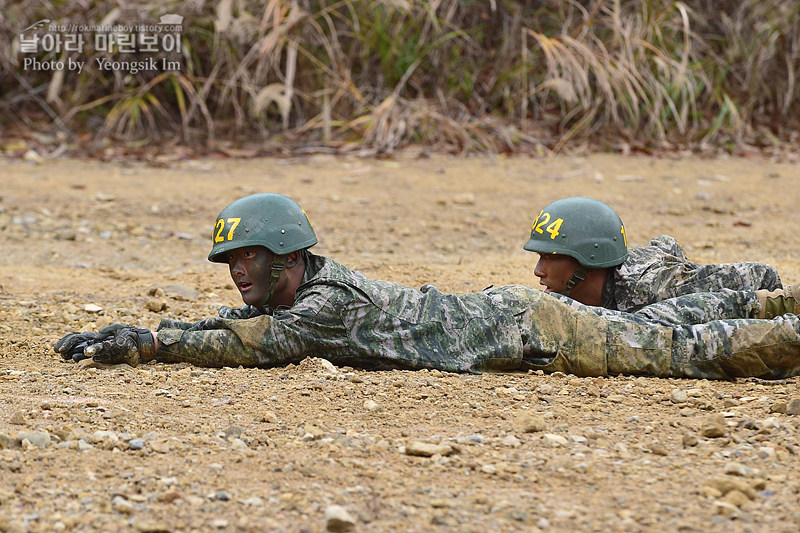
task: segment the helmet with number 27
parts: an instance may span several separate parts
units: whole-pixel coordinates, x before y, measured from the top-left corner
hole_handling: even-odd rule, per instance
[[[542,254],[559,254],[573,257],[585,268],[604,268],[618,266],[627,259],[627,244],[624,226],[618,214],[608,205],[600,201],[583,197],[572,197],[553,202],[540,211],[532,225],[530,238],[524,246],[525,250]]]
[[[252,246],[264,246],[276,255],[285,255],[295,251],[306,249],[317,243],[317,237],[304,210],[293,200],[283,195],[271,193],[261,193],[250,195],[237,200],[223,209],[217,217],[212,234],[212,249],[208,257],[211,262],[227,263],[226,253],[234,249]]]

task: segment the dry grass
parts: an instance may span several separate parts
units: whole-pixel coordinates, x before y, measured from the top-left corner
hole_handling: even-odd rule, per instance
[[[799,109],[797,78],[800,67],[800,4],[792,0],[691,1],[649,0],[576,0],[529,2],[498,1],[414,0],[271,0],[265,3],[246,0],[129,3],[85,0],[74,2],[0,3],[0,124],[7,130],[59,128],[73,135],[89,133],[95,139],[203,143],[220,138],[257,140],[261,142],[381,155],[413,143],[452,152],[556,150],[589,139],[600,143],[609,136],[639,145],[724,146],[779,144],[797,138]],[[103,54],[90,48],[72,56],[88,62],[82,73],[23,70],[17,32],[45,17],[61,24],[152,23],[169,11],[184,15],[180,72],[108,72],[93,67],[96,57],[120,58],[119,54]],[[63,59],[66,55],[39,53],[38,60]]]

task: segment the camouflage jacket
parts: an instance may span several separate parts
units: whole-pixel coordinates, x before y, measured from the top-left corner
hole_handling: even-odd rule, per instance
[[[501,300],[492,290],[466,295],[444,295],[431,285],[419,290],[386,281],[368,279],[363,273],[351,270],[330,259],[308,253],[305,280],[297,290],[294,305],[269,311],[246,307],[239,310],[222,309],[221,316],[192,324],[163,319],[158,329],[159,359],[185,360],[203,366],[276,366],[299,361],[308,356],[324,357],[337,364],[373,368],[435,368],[457,371],[508,370],[518,367],[522,352],[522,343],[514,316],[500,305]]]
[[[630,312],[634,312],[649,304],[663,300],[693,293],[715,292],[725,288],[733,290],[756,290],[761,289],[774,290],[782,287],[780,278],[776,270],[769,265],[757,262],[743,262],[706,265],[690,261],[679,243],[673,237],[662,235],[651,240],[649,246],[630,248],[627,260],[618,268],[610,272],[603,290],[602,300],[604,308]]]
[[[739,306],[755,305],[753,291],[718,293],[706,302],[702,295],[690,295],[692,302],[678,302],[685,325],[670,324],[654,316],[627,313],[583,305],[571,299],[520,285],[492,288],[473,294],[444,295],[430,285],[417,290],[386,281],[372,280],[327,258],[308,254],[308,279],[298,288],[294,305],[246,318],[212,318],[192,324],[163,319],[158,329],[158,360],[166,362],[188,362],[201,366],[280,366],[316,355],[337,364],[372,369],[398,368],[413,369],[432,368],[456,372],[529,370],[560,371],[585,376],[602,376],[620,373],[722,379],[739,376],[778,378],[800,374],[800,318],[791,314],[771,320],[718,320],[701,324],[722,298],[733,297]]]

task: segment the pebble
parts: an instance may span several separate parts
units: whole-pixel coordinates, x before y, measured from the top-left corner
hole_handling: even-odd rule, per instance
[[[139,450],[143,449],[145,444],[143,439],[137,438],[133,439],[131,439],[128,444],[129,444],[129,449],[132,450]]]
[[[549,433],[545,433],[542,437],[544,443],[552,447],[564,446],[568,444],[568,439],[562,436],[554,434]]]
[[[434,455],[449,456],[457,452],[457,451],[453,446],[446,444],[437,444],[418,441],[412,441],[406,445],[405,450],[406,455],[426,457],[430,457]]]
[[[667,456],[668,452],[664,444],[658,442],[654,442],[649,445],[650,452],[656,455],[663,456]]]
[[[736,490],[732,490],[725,495],[722,499],[722,501],[732,504],[739,508],[746,504],[750,501],[749,497],[740,491]]]
[[[515,436],[513,434],[505,436],[501,442],[504,446],[513,447],[517,447],[521,445],[521,441]]]
[[[32,445],[41,448],[45,448],[51,445],[52,443],[51,437],[49,433],[45,431],[34,431],[32,432],[19,432],[16,438],[23,443],[27,440]]]
[[[730,477],[711,478],[707,483],[707,486],[719,491],[723,496],[734,490],[738,491],[746,495],[750,500],[755,499],[756,495],[754,489],[745,481]]]
[[[116,447],[119,442],[119,438],[115,432],[111,431],[95,431],[90,437],[89,441],[93,444],[98,446],[103,449],[110,450]]]
[[[26,423],[26,419],[24,413],[20,411],[17,411],[12,414],[10,421],[11,423],[17,425],[25,425]]]
[[[262,415],[261,420],[263,422],[274,424],[278,423],[278,418],[276,414],[271,411],[267,411]]]
[[[369,399],[368,399],[364,401],[363,406],[367,411],[374,412],[381,410],[381,408],[379,404],[373,400]]]
[[[786,414],[791,415],[800,415],[800,399],[791,399],[788,403],[786,407]]]
[[[166,310],[168,306],[166,299],[160,298],[149,298],[145,304],[146,309],[152,312],[160,312]]]
[[[671,402],[677,404],[686,403],[688,400],[688,394],[685,390],[675,389],[671,391],[669,398]]]
[[[338,374],[339,372],[338,368],[332,363],[329,361],[325,359],[319,359],[319,363],[322,368],[328,372],[332,374]]]
[[[724,470],[725,474],[737,476],[742,477],[748,477],[752,474],[752,469],[741,464],[736,462],[730,462],[725,465]]]
[[[719,438],[725,436],[726,432],[726,423],[724,417],[719,414],[714,414],[706,417],[703,421],[701,428],[701,433],[704,437],[711,438]]]
[[[525,413],[518,418],[516,424],[522,433],[528,433],[541,432],[545,430],[547,426],[545,420],[542,416]]]
[[[741,514],[740,509],[736,505],[723,501],[714,501],[714,509],[716,514],[728,517],[735,517]]]
[[[345,533],[353,530],[356,524],[355,520],[345,507],[338,505],[330,505],[324,510],[324,515],[326,531],[337,533]]]
[[[134,510],[134,505],[125,498],[121,496],[117,495],[112,500],[112,508],[116,511],[125,514],[132,514]]]

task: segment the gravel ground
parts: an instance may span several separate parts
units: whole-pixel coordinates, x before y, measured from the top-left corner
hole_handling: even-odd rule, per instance
[[[800,394],[797,380],[718,382],[637,377],[581,378],[566,375],[512,374],[461,375],[429,371],[372,372],[334,366],[318,358],[275,369],[205,369],[182,364],[102,367],[60,361],[51,344],[68,331],[95,329],[119,321],[154,328],[161,316],[193,321],[213,315],[219,306],[240,304],[225,268],[206,262],[213,218],[232,199],[254,192],[280,192],[296,198],[307,211],[321,240],[314,250],[373,276],[415,286],[433,282],[445,292],[472,292],[492,284],[535,283],[535,256],[521,250],[534,215],[552,199],[583,194],[609,202],[623,215],[630,244],[641,245],[660,232],[675,235],[699,261],[763,260],[778,267],[786,283],[800,280],[796,246],[799,192],[796,166],[755,159],[652,159],[603,155],[535,160],[416,158],[411,154],[392,161],[311,157],[301,160],[163,159],[154,164],[68,160],[30,162],[4,159],[0,195],[0,446],[0,531],[298,531],[455,531],[794,532],[800,530]]]

